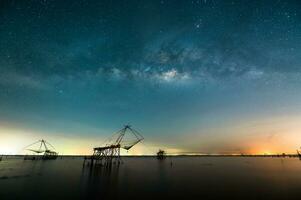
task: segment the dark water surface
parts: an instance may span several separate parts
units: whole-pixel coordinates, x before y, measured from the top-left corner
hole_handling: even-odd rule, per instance
[[[115,164],[110,167],[91,166],[83,166],[83,158],[67,158],[45,161],[25,161],[21,159],[4,159],[0,163],[0,200],[13,199],[133,199],[203,199],[301,199],[301,161],[296,158],[258,158],[236,157],[174,157],[160,161],[153,157],[125,157],[120,165]]]

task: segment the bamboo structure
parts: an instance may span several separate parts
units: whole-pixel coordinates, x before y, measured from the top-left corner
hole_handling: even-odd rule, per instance
[[[31,144],[24,148],[25,149],[27,150],[35,153],[35,155],[25,155],[24,160],[40,160],[38,159],[47,160],[52,160],[57,158],[58,157],[58,153],[54,151],[55,148],[49,143],[46,141],[42,139],[43,140],[39,140]],[[31,147],[36,146],[37,145],[40,147],[37,149],[28,148]],[[52,149],[54,150],[51,150]]]
[[[120,163],[121,161],[120,152],[121,148],[127,150],[129,150],[135,145],[144,139],[143,136],[129,125],[125,125],[124,128],[123,128],[114,134],[113,137],[115,136],[116,140],[112,139],[105,145],[100,147],[95,147],[93,150],[93,154],[92,156],[87,159],[91,160],[91,164],[106,164],[114,162]],[[125,137],[128,136],[132,136],[131,140],[126,140]],[[85,158],[85,162],[86,162],[87,158]]]

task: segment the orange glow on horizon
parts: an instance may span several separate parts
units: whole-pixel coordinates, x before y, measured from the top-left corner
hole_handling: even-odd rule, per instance
[[[122,155],[154,155],[160,148],[171,154],[185,154],[185,152],[191,152],[191,149],[200,149],[190,154],[231,154],[235,155],[244,154],[257,154],[261,155],[280,154],[295,154],[301,143],[301,116],[291,116],[289,117],[281,117],[262,120],[257,120],[256,122],[248,121],[243,121],[236,127],[231,126],[227,127],[216,127],[211,130],[202,130],[204,134],[190,136],[189,134],[174,139],[173,144],[165,143],[157,144],[150,141],[144,141],[150,145],[139,144],[132,148],[129,152],[123,151]],[[61,155],[88,155],[92,153],[92,148],[103,144],[102,136],[88,135],[83,136],[79,135],[73,135],[61,133],[50,133],[46,132],[40,133],[39,132],[19,127],[17,124],[6,124],[0,123],[0,154],[20,154],[25,146],[43,138],[51,143]],[[192,141],[188,139],[196,138]]]

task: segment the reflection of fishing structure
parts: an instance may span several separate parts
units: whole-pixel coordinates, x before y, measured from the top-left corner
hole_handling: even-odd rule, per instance
[[[117,198],[116,195],[116,188],[118,184],[119,172],[120,163],[113,164],[112,162],[108,163],[104,166],[100,165],[94,165],[86,166],[88,165],[83,165],[81,178],[81,192],[85,198],[86,199],[113,199]]]
[[[35,153],[35,155],[25,155],[24,160],[40,160],[38,159],[47,160],[52,160],[57,158],[58,154],[58,153],[54,151],[55,149],[51,144],[46,141],[42,139],[43,140],[39,140],[31,144],[24,148],[27,150]],[[38,149],[34,149],[34,147],[38,147]]]
[[[93,149],[94,151],[93,155],[90,157],[86,157],[85,160],[91,160],[91,164],[102,164],[102,163],[107,164],[113,162],[111,161],[116,161],[117,163],[121,163],[120,152],[121,148],[126,150],[128,151],[129,150],[135,145],[144,139],[143,136],[129,125],[125,125],[124,128],[115,133],[108,142],[108,143],[101,147],[97,147]]]

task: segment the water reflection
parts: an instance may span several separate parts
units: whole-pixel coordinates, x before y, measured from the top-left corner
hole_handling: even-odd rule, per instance
[[[114,196],[114,192],[118,187],[118,183],[119,171],[120,163],[114,163],[110,162],[103,165],[98,164],[92,165],[83,165],[81,177],[82,190],[81,194],[83,198],[92,199],[103,199]]]
[[[83,159],[64,158],[51,161],[26,161],[13,159],[0,162],[0,199],[62,199],[66,200],[89,199],[129,199],[138,197],[152,199],[222,199],[229,197],[229,199],[295,199],[301,196],[300,188],[301,176],[301,161],[296,158],[254,158],[240,157],[234,158],[175,157],[158,160],[153,157],[127,157],[123,159],[123,164],[111,163],[104,165],[83,165]]]
[[[171,172],[170,172],[172,165],[171,159],[166,159],[162,160],[158,160],[158,183],[161,183],[157,185],[157,189],[156,193],[162,195],[160,196],[166,195],[167,197],[170,192],[170,188],[169,186],[171,185],[169,177]]]

